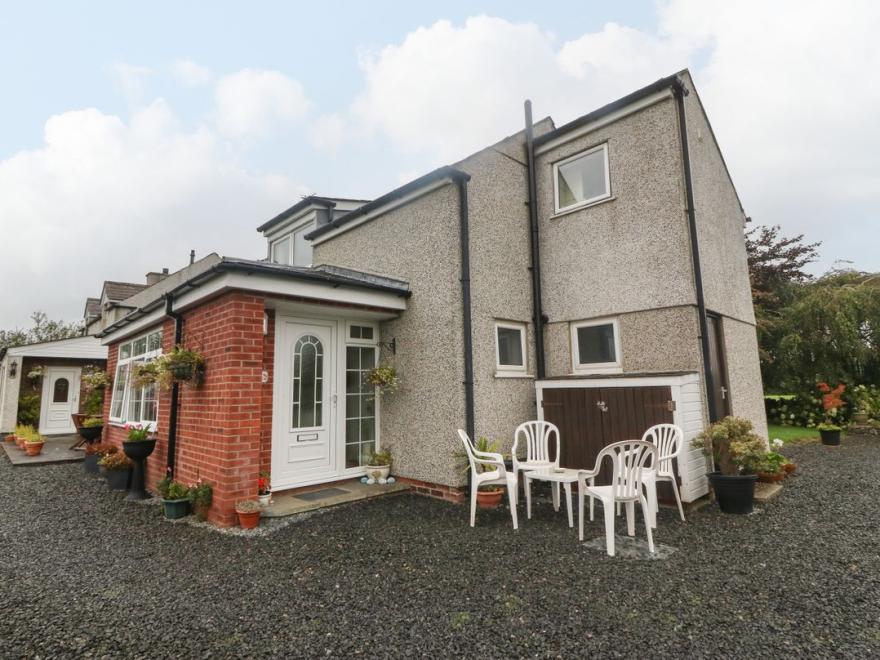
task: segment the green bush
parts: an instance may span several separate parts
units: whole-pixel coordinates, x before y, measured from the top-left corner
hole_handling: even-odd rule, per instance
[[[821,394],[816,390],[805,393],[776,395],[765,395],[765,405],[768,422],[774,424],[799,427],[814,428],[825,420]],[[838,413],[837,420],[845,423],[851,415],[853,406],[848,403]],[[847,392],[843,395],[847,399]]]
[[[102,414],[103,406],[103,390],[93,390],[86,398],[83,404],[83,413],[89,416],[99,416]]]
[[[24,394],[19,398],[18,423],[24,425],[31,425],[35,426],[39,424],[40,414],[41,398],[39,394]]]

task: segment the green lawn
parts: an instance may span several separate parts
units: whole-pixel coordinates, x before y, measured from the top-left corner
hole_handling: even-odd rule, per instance
[[[770,440],[777,438],[781,439],[786,443],[794,442],[806,439],[815,439],[819,438],[819,433],[816,429],[790,426],[774,425],[768,425],[768,436]]]

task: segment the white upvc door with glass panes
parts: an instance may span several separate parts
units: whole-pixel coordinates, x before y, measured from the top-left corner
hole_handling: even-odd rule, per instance
[[[76,432],[71,415],[78,411],[78,401],[80,386],[80,367],[47,367],[43,379],[42,405],[39,427],[39,433],[46,435]]]
[[[334,440],[336,405],[334,370],[336,365],[336,323],[282,318],[277,325],[275,357],[274,418],[271,483],[274,490],[315,482],[335,475],[337,454]]]

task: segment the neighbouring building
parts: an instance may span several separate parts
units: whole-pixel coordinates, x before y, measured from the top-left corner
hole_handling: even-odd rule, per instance
[[[731,413],[751,419],[760,433],[767,433],[743,233],[746,217],[689,73],[684,70],[557,128],[549,117],[452,165],[440,168],[371,201],[309,196],[259,227],[267,242],[265,259],[252,260],[210,255],[119,302],[120,315],[100,330],[114,384],[105,402],[105,437],[121,442],[125,422],[151,423],[159,438],[147,481],[153,485],[170,466],[181,480],[208,479],[216,489],[210,520],[221,525],[233,524],[235,500],[254,496],[258,473],[268,470],[274,492],[362,476],[369,453],[378,446],[392,449],[395,475],[427,494],[458,500],[466,479],[458,456],[457,427],[510,444],[515,426],[528,419],[545,418],[561,426],[563,465],[588,467],[601,445],[640,435],[658,421],[676,421],[690,439],[710,421]],[[202,386],[138,387],[130,380],[132,365],[171,350],[175,343],[200,352],[207,362]],[[682,465],[682,497],[690,501],[706,492],[704,459],[688,450]],[[365,374],[380,362],[395,366],[401,383],[397,392],[381,398],[363,383]]]

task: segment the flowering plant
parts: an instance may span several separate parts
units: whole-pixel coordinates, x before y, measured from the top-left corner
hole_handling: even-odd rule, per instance
[[[377,389],[379,395],[395,393],[399,386],[399,380],[395,368],[387,364],[383,364],[376,367],[366,373],[364,382]]]
[[[114,453],[104,454],[102,458],[97,462],[107,470],[125,470],[129,469],[133,466],[133,462],[126,456],[122,453],[116,452]]]
[[[126,424],[123,428],[127,433],[127,440],[130,442],[138,442],[150,440],[153,432],[149,428],[139,424],[134,425],[130,424]]]
[[[189,496],[194,505],[202,504],[207,506],[211,504],[213,495],[213,489],[211,484],[199,478],[189,489]]]
[[[816,427],[821,431],[838,431],[842,428],[834,422],[835,419],[838,415],[841,408],[845,405],[842,396],[846,388],[845,384],[839,383],[834,389],[824,382],[819,382],[816,387],[822,394],[822,405],[824,412],[824,422]]]
[[[107,388],[111,383],[111,379],[107,372],[93,365],[87,365],[84,369],[81,380],[85,390],[90,392]]]
[[[27,378],[31,380],[37,380],[41,378],[44,373],[44,367],[39,365],[32,368],[27,374]]]
[[[269,477],[269,472],[262,471],[259,475],[257,482],[258,488],[258,495],[267,495],[271,492],[269,490],[270,486]]]

